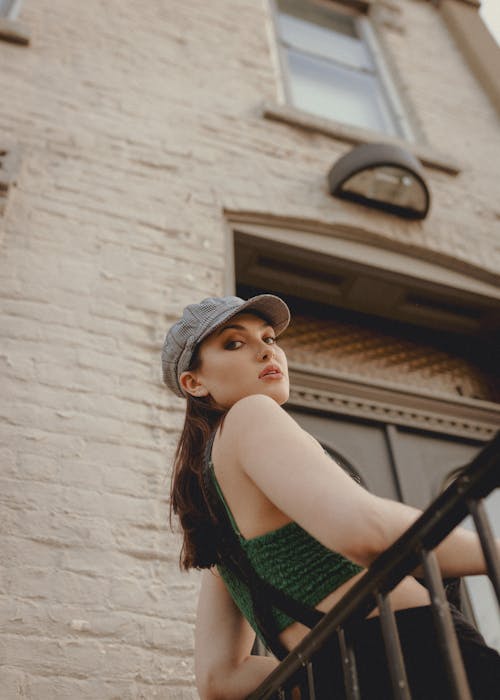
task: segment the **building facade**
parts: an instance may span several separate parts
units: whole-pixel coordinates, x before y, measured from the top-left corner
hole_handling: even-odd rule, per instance
[[[216,294],[275,292],[287,298],[296,319],[283,338],[294,386],[288,410],[373,491],[423,507],[437,495],[455,468],[466,462],[500,425],[499,333],[500,329],[500,50],[477,15],[479,2],[407,0],[244,0],[120,2],[0,1],[0,58],[3,101],[0,105],[0,457],[0,674],[3,699],[194,699],[193,632],[199,576],[178,571],[179,537],[168,524],[169,468],[183,419],[183,402],[162,388],[159,355],[165,332],[186,304]],[[327,175],[343,155],[367,143],[389,143],[420,160],[431,203],[426,217],[414,220],[330,194]],[[405,180],[386,170],[368,193],[404,198]],[[496,644],[500,631],[489,623],[489,606],[477,607],[471,585],[468,608]]]

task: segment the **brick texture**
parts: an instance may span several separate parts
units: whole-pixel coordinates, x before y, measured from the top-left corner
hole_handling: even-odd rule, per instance
[[[333,160],[347,149],[344,143],[261,118],[260,104],[276,100],[279,93],[266,2],[215,0],[130,2],[126,0],[47,2],[25,2],[20,18],[30,28],[30,47],[0,43],[1,72],[0,139],[22,147],[22,167],[0,219],[0,552],[0,672],[3,700],[123,700],[159,698],[190,700],[195,697],[192,657],[194,618],[199,576],[178,572],[179,537],[168,528],[169,465],[183,418],[183,402],[165,392],[160,383],[159,352],[165,330],[185,303],[224,291],[226,222],[223,208],[347,225],[435,254],[475,263],[490,278],[500,275],[498,180],[500,157],[497,116],[430,2],[401,1],[403,32],[386,27],[384,39],[429,142],[462,161],[464,170],[456,177],[428,170],[433,197],[432,215],[422,224],[410,224],[329,198],[324,179]]]

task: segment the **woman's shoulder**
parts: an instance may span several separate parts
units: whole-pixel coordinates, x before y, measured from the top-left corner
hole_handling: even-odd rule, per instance
[[[262,394],[255,394],[241,398],[229,408],[222,421],[219,428],[216,432],[215,440],[215,444],[220,446],[222,445],[229,449],[233,448],[236,442],[243,431],[247,432],[258,425],[263,418],[272,419],[271,416],[284,411],[272,398]]]
[[[263,394],[252,394],[240,399],[229,409],[224,418],[220,431],[221,435],[224,433],[229,437],[235,438],[243,434],[250,435],[254,432],[261,433],[263,426],[272,423],[275,427],[281,423],[291,423],[297,425],[286,412],[275,400],[268,396]]]
[[[234,404],[231,407],[226,415],[226,419],[237,420],[241,418],[246,418],[250,415],[260,414],[261,412],[270,413],[285,413],[284,409],[272,398],[264,394],[251,394],[240,399]]]
[[[277,434],[284,438],[291,433],[300,433],[306,441],[313,439],[297,423],[275,400],[265,394],[254,394],[245,397],[236,402],[228,411],[218,432],[216,442],[223,444],[230,450],[246,449],[250,446],[255,444],[256,439],[260,443],[267,440],[274,440]]]

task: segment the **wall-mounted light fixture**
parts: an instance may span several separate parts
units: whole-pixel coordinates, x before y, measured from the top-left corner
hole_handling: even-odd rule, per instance
[[[430,193],[424,178],[423,167],[414,155],[397,145],[381,143],[379,144],[364,144],[357,146],[337,161],[330,170],[328,176],[330,192],[334,196],[386,211],[410,219],[425,219],[430,205]]]

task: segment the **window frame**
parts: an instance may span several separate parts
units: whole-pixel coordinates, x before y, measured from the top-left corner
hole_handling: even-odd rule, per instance
[[[393,77],[379,39],[370,18],[358,7],[348,7],[340,1],[330,0],[308,0],[319,7],[352,17],[360,38],[367,49],[373,61],[375,68],[374,76],[378,80],[384,101],[384,105],[390,117],[394,133],[380,130],[374,127],[367,127],[344,121],[334,119],[330,116],[309,112],[295,105],[292,98],[291,77],[287,61],[286,48],[280,36],[279,21],[280,12],[277,0],[268,0],[274,35],[274,39],[278,60],[278,69],[284,102],[289,107],[335,123],[337,122],[351,128],[364,129],[380,136],[391,139],[398,138],[411,143],[416,143],[418,136],[416,131],[412,126],[409,116],[400,97]]]

